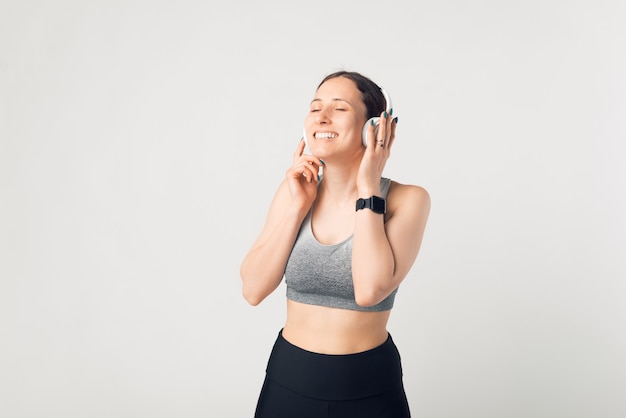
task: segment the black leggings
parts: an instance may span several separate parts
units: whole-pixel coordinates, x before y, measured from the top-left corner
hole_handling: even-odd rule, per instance
[[[360,353],[344,355],[327,355],[310,352],[293,345],[284,339],[281,332],[276,340],[268,363],[266,376],[257,406],[255,418],[375,418],[410,418],[409,408],[402,381],[402,371],[399,353],[390,335],[384,344],[373,349]]]

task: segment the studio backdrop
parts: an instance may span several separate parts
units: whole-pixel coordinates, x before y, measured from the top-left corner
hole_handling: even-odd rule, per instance
[[[73,1],[1,1],[0,6],[0,416],[9,418],[210,417],[252,417],[272,343],[284,320],[284,284],[258,307],[249,307],[241,296],[239,265],[261,228],[274,193],[291,162],[315,88],[326,74],[340,69],[360,71],[390,92],[400,124],[384,176],[428,189],[433,206],[418,259],[399,291],[388,327],[402,354],[406,390],[414,417],[517,418],[616,418],[626,416],[626,221],[626,53],[626,2],[598,0],[421,1],[388,3],[368,1]]]

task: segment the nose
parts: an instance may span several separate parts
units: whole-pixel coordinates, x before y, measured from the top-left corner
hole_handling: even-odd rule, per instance
[[[317,112],[316,121],[319,124],[326,124],[330,123],[329,112],[328,108],[324,108]]]

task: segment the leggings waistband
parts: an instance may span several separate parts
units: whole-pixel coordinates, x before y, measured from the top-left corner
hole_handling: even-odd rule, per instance
[[[340,355],[321,354],[308,351],[289,343],[282,335],[282,330],[278,335],[271,354],[266,371],[268,378],[281,385],[302,395],[318,399],[333,400],[350,400],[363,398],[380,394],[402,387],[402,369],[399,353],[390,335],[382,345],[360,353]]]

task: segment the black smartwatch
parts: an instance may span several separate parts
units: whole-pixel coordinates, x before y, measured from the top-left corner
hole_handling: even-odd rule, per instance
[[[367,208],[378,214],[386,214],[386,200],[383,198],[377,196],[373,196],[365,199],[360,197],[356,202],[356,211]]]

